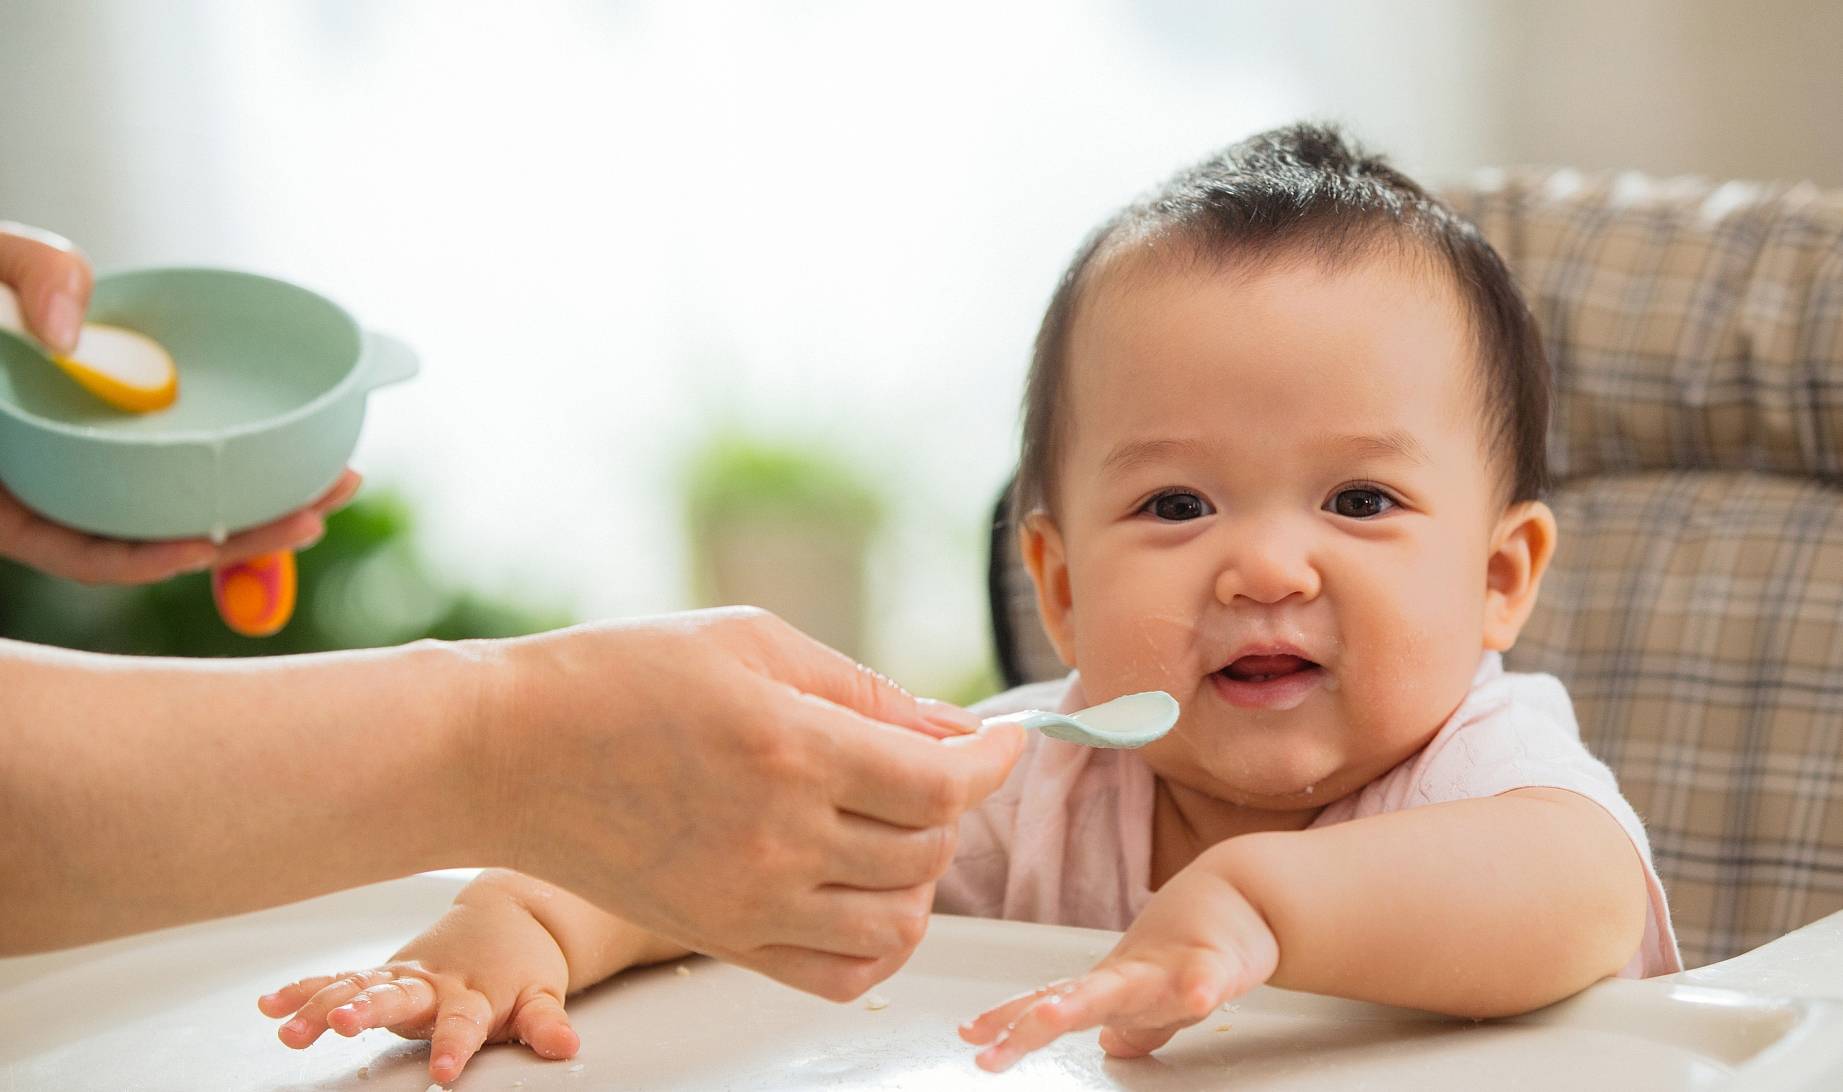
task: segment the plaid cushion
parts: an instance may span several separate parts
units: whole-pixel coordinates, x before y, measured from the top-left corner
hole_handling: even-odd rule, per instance
[[[1555,373],[1557,397],[1550,446],[1562,543],[1537,611],[1506,666],[1555,673],[1570,687],[1589,746],[1610,763],[1649,830],[1687,964],[1726,958],[1843,907],[1843,493],[1835,485],[1843,475],[1843,190],[1556,172],[1492,172],[1446,199],[1480,226],[1516,273],[1542,329]]]
[[[1652,181],[1631,174],[1590,176],[1560,171],[1486,173],[1473,188],[1443,195],[1456,209],[1477,223],[1515,272],[1543,332],[1557,379],[1550,461],[1558,480],[1610,471],[1701,468],[1752,469],[1843,478],[1843,193],[1810,186],[1714,185],[1691,179]]]
[[[1624,794],[1646,822],[1658,872],[1664,881],[1686,966],[1735,955],[1843,907],[1843,495],[1821,482],[1752,472],[1675,472],[1598,477],[1564,484],[1551,499],[1563,534],[1537,610],[1505,665],[1512,670],[1551,672],[1568,684],[1588,747],[1616,770]]]
[[[1727,958],[1843,907],[1843,488],[1843,191],[1561,172],[1492,172],[1445,198],[1480,225],[1516,273],[1543,330],[1558,384],[1550,446],[1562,540],[1538,608],[1506,666],[1556,674],[1570,687],[1589,746],[1612,765],[1648,827],[1687,965]],[[992,598],[1004,669],[1012,681],[1052,677],[1062,670],[1042,635],[1008,527],[995,526]]]

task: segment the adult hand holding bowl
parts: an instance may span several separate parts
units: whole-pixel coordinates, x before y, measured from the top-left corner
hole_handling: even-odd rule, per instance
[[[104,278],[93,288],[88,262],[59,236],[13,224],[0,224],[0,280],[15,289],[27,327],[52,352],[69,351],[87,309],[99,319],[147,334],[172,352],[184,377],[178,402],[146,417],[125,415],[104,405],[44,362],[42,349],[0,333],[0,553],[45,571],[89,583],[146,583],[205,568],[229,569],[256,557],[308,546],[323,532],[325,514],[351,499],[359,478],[343,468],[362,420],[364,392],[415,372],[414,356],[401,343],[361,331],[347,313],[319,296],[283,282],[220,270],[148,270]]]

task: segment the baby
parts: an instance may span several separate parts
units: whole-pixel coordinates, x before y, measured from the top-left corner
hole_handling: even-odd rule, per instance
[[[1004,1002],[959,1029],[993,1071],[1071,1031],[1096,1027],[1109,1054],[1139,1056],[1261,983],[1468,1016],[1512,1015],[1551,1003],[1609,975],[1648,976],[1681,967],[1643,828],[1606,768],[1583,749],[1564,688],[1552,677],[1506,673],[1499,662],[1532,610],[1557,531],[1543,502],[1549,376],[1531,318],[1498,257],[1472,228],[1380,160],[1359,155],[1334,130],[1297,125],[1254,137],[1183,173],[1103,226],[1075,258],[1046,314],[1030,375],[1016,501],[1021,546],[1051,643],[1076,674],[995,697],[980,712],[1079,707],[1140,690],[1165,689],[1184,710],[1174,730],[1142,751],[1097,751],[1038,737],[1003,787],[963,819],[955,861],[936,889],[937,911],[1127,930],[1091,973]],[[376,970],[300,981],[260,1000],[290,1046],[379,1026],[432,1037],[431,1076],[450,1081],[485,1040],[518,1037],[546,1058],[575,1053],[562,998],[630,966],[677,957],[682,951],[533,878],[491,870],[465,889],[445,917]]]

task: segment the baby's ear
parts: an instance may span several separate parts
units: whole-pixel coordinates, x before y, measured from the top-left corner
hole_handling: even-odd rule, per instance
[[[1039,612],[1045,630],[1063,665],[1075,667],[1072,621],[1073,606],[1065,551],[1060,532],[1047,512],[1039,510],[1027,515],[1018,530],[1020,554],[1034,584]]]
[[[1484,626],[1484,647],[1489,650],[1503,652],[1513,647],[1537,600],[1540,583],[1556,546],[1557,526],[1550,508],[1539,500],[1513,504],[1499,522],[1493,534],[1491,555],[1488,560]]]

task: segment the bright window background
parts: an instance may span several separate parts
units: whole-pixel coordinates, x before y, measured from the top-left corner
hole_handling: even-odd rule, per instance
[[[1331,117],[1431,181],[1512,159],[1843,181],[1842,70],[1843,10],[1831,4],[1628,3],[1425,0],[1409,3],[1240,4],[1074,0],[897,5],[845,3],[64,2],[33,0],[0,7],[0,214],[75,237],[102,268],[195,262],[253,268],[314,286],[422,350],[423,377],[375,397],[356,465],[416,504],[425,550],[445,574],[486,591],[591,617],[670,610],[691,604],[675,474],[685,453],[718,426],[826,439],[875,477],[895,514],[875,557],[870,661],[921,690],[955,685],[987,660],[983,521],[1014,456],[1017,399],[1035,323],[1063,264],[1094,222],[1173,169],[1253,130],[1303,116]]]

